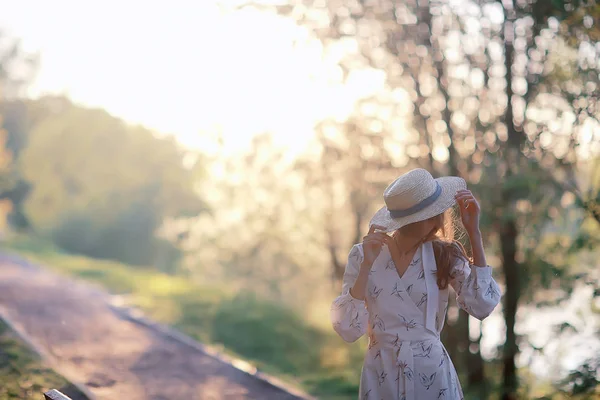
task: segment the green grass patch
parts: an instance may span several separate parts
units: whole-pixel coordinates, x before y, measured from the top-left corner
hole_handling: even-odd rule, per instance
[[[28,237],[14,237],[2,245],[6,251],[14,252],[57,272],[99,284],[112,293],[126,295],[130,302],[144,311],[150,318],[178,329],[204,343],[219,346],[227,353],[250,361],[263,371],[295,384],[321,399],[334,400],[356,399],[365,343],[349,346],[330,330],[311,326],[294,311],[251,294],[236,293],[227,287],[217,287],[195,283],[188,279],[160,273],[150,268],[135,267],[116,262],[92,259],[67,253],[45,242]],[[565,398],[588,400],[598,395],[571,397],[554,393],[551,387],[543,388],[534,396],[526,389],[531,378],[523,371],[520,399],[544,399],[559,400]],[[486,375],[490,380],[490,400],[499,400],[501,391],[501,363],[486,363]],[[465,399],[475,399],[481,398],[473,388],[468,388]]]
[[[16,399],[21,400],[39,400],[43,398],[43,393],[51,389],[57,389],[76,400],[83,400],[87,398],[65,379],[43,364],[38,355],[28,348],[4,322],[0,320],[0,400]]]
[[[216,287],[195,283],[188,279],[160,273],[149,268],[135,267],[116,262],[92,259],[66,253],[47,243],[28,237],[14,237],[4,244],[5,250],[17,253],[52,270],[102,285],[111,293],[125,295],[133,305],[140,308],[152,319],[172,326],[204,343],[221,346],[227,353],[250,361],[263,371],[277,376],[281,379],[298,385],[303,389],[322,399],[353,399],[357,396],[363,348],[359,345],[347,346],[332,330],[326,331],[310,325],[292,310],[250,294],[239,294],[226,287]]]

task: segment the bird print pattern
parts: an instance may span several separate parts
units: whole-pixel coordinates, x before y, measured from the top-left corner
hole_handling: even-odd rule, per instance
[[[409,297],[416,306],[423,312],[425,312],[426,305],[427,299],[427,289],[426,284],[424,279],[419,280],[419,278],[415,279],[415,276],[419,276],[424,275],[424,270],[420,264],[411,271],[407,271],[407,275],[406,280],[411,279],[410,283],[407,282],[406,289],[404,290],[401,282],[397,282],[398,288],[404,295]]]
[[[431,374],[419,373],[419,377],[421,383],[428,391],[430,388],[434,383],[435,379],[437,375],[437,372],[435,372]]]
[[[485,294],[486,296],[490,298],[495,299],[500,297],[500,294],[498,290],[494,284],[492,283],[494,282],[490,282]]]
[[[427,299],[427,293],[423,293],[421,298],[417,304],[417,307],[419,307],[426,303]]]
[[[396,283],[391,294],[399,298],[403,301],[404,301],[404,296],[403,298],[402,293],[405,291],[400,288],[401,284],[397,282]]]
[[[392,341],[392,346],[399,349],[402,345],[402,343],[399,334],[396,334],[396,338]]]
[[[370,288],[370,297],[375,300],[377,299],[383,290],[383,288],[378,288],[375,284],[371,290]]]
[[[400,317],[402,321],[402,325],[405,326],[406,330],[407,331],[408,331],[415,328],[417,325],[417,324],[414,318],[409,320],[407,318],[400,314],[398,314]]]
[[[411,381],[412,381],[413,377],[414,374],[412,369],[410,368],[406,362],[400,362],[399,366],[399,370],[405,378]]]
[[[447,294],[461,291],[457,301],[461,308],[479,319],[478,315],[488,315],[498,303],[501,297],[500,289],[492,277],[490,267],[478,268],[474,274],[471,266],[465,263],[457,263],[454,267],[450,284],[454,291],[441,290],[432,292],[437,286],[436,268],[428,260],[434,259],[433,251],[426,257],[423,244],[401,278],[397,272],[388,251],[383,251],[374,264],[368,279],[365,300],[354,299],[349,293],[359,273],[362,253],[353,248],[347,266],[341,295],[334,302],[331,309],[333,327],[344,340],[351,342],[358,340],[363,335],[370,334],[367,355],[362,373],[359,398],[368,400],[397,399],[411,400],[428,399],[459,400],[464,398],[457,375],[450,358],[439,339],[440,332],[443,327],[448,307]],[[435,332],[430,331],[428,327],[434,328]]]
[[[414,353],[414,357],[419,357],[430,358],[430,355],[433,347],[433,343],[425,344],[424,342],[420,342],[418,347],[420,347],[420,349],[415,352]]]
[[[385,324],[383,320],[379,315],[375,315],[373,319],[372,328],[374,331],[376,328],[382,331],[385,331]]]
[[[384,371],[382,371],[382,372],[378,374],[378,382],[380,386],[385,382],[387,375],[388,374]]]

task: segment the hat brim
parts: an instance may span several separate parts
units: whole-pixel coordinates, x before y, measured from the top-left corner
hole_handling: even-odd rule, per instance
[[[441,187],[441,194],[435,202],[421,210],[409,216],[398,218],[392,218],[386,206],[382,207],[373,217],[370,222],[370,226],[375,225],[382,227],[381,231],[388,232],[394,231],[412,223],[423,221],[436,216],[444,212],[456,204],[455,195],[460,190],[465,190],[467,187],[465,180],[459,177],[448,176],[435,179]]]

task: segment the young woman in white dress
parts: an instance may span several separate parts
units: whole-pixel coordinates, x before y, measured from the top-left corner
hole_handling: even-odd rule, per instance
[[[360,385],[360,399],[395,400],[464,399],[456,371],[440,339],[448,307],[449,285],[456,291],[458,306],[476,318],[483,320],[494,310],[501,298],[500,290],[486,261],[479,225],[480,207],[463,179],[456,177],[433,178],[425,169],[415,169],[399,177],[384,192],[385,206],[372,218],[369,231],[361,243],[351,249],[345,271],[341,295],[332,304],[331,317],[334,330],[347,342],[354,342],[366,333],[369,337],[369,344],[364,360]],[[472,259],[468,258],[462,246],[456,242],[448,212],[457,203],[462,222],[471,244]]]

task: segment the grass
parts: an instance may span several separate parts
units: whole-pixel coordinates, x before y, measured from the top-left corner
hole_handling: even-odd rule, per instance
[[[112,261],[100,260],[69,254],[45,242],[29,237],[15,237],[4,243],[4,250],[17,253],[30,261],[39,263],[52,270],[99,284],[114,294],[126,295],[131,304],[143,310],[150,318],[173,327],[204,343],[220,346],[229,354],[251,361],[262,371],[298,385],[304,390],[323,399],[339,400],[356,398],[363,355],[361,345],[348,346],[331,331],[324,331],[308,324],[292,310],[249,294],[238,294],[224,287],[204,286],[183,278],[162,274],[154,270],[130,266]]]
[[[28,237],[15,237],[4,243],[4,249],[18,254],[57,272],[99,284],[114,294],[126,295],[131,304],[140,308],[152,319],[172,326],[204,343],[220,346],[229,354],[251,361],[261,370],[293,383],[323,400],[356,399],[364,348],[364,344],[348,346],[330,330],[322,330],[310,325],[297,314],[289,309],[252,295],[235,293],[228,288],[202,285],[183,278],[162,274],[154,270],[131,266],[116,262],[92,259],[67,253],[43,241]],[[499,396],[501,369],[500,362],[486,363],[486,375],[492,379],[492,395],[490,399],[497,400]],[[591,399],[598,395],[567,397],[558,394],[544,396],[540,394],[536,399]],[[0,394],[2,394],[2,380],[9,372],[0,371]],[[478,399],[477,394],[465,393],[467,399]],[[532,398],[524,390],[520,398]],[[527,373],[522,373],[522,377],[527,381]],[[551,388],[546,388],[545,392],[552,392]]]
[[[82,400],[87,398],[64,378],[45,366],[37,354],[30,350],[6,324],[0,320],[0,400],[16,399],[21,400],[39,400],[43,397],[43,393],[51,389],[57,389],[76,400]]]

